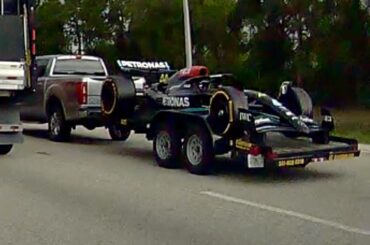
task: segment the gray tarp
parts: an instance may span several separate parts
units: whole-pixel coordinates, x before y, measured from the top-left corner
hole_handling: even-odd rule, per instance
[[[23,25],[23,21],[22,17],[18,16],[11,16],[0,16],[0,61],[19,61],[25,58],[24,30]]]

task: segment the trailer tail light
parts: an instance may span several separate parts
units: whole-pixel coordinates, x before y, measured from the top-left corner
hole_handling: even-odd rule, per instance
[[[20,130],[20,127],[18,126],[11,126],[10,129],[11,131],[15,132]]]
[[[274,152],[273,151],[272,149],[268,149],[265,155],[266,160],[271,161],[276,159],[277,157],[278,159],[278,154]]]
[[[17,80],[19,78],[11,76],[10,77],[6,77],[7,80]]]
[[[76,87],[77,97],[78,102],[80,105],[85,104],[87,104],[88,90],[87,83],[83,82],[79,82]]]
[[[257,146],[251,146],[253,147],[249,150],[248,159],[248,168],[253,169],[264,168],[264,156],[262,155],[262,151],[261,147]]]
[[[260,147],[258,146],[252,146],[252,147],[249,152],[249,154],[253,156],[257,156],[261,155],[262,151]]]

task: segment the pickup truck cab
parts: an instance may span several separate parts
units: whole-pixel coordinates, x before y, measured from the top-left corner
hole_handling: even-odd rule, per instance
[[[27,102],[21,107],[21,117],[22,121],[48,123],[49,136],[52,141],[65,141],[69,139],[72,129],[78,125],[82,125],[91,130],[104,125],[102,118],[100,98],[101,94],[102,85],[108,74],[106,67],[102,59],[98,57],[81,55],[52,55],[37,57],[37,80],[35,93],[28,98]],[[110,130],[113,139],[119,140],[119,136],[117,130]]]

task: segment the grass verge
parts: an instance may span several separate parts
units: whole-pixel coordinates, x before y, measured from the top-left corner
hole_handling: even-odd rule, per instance
[[[334,135],[351,138],[357,139],[361,143],[366,144],[370,144],[370,109],[344,109],[342,110],[336,110],[332,111],[334,117],[336,121],[336,129]]]

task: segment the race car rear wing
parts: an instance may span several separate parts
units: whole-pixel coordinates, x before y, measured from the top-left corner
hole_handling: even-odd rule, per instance
[[[157,62],[158,61],[153,62],[131,61],[121,60],[117,60],[117,63],[123,76],[127,77],[131,79],[140,78],[145,78],[147,84],[159,83],[161,79],[167,79],[171,76],[177,72],[177,70],[172,70],[168,62],[163,61]]]

